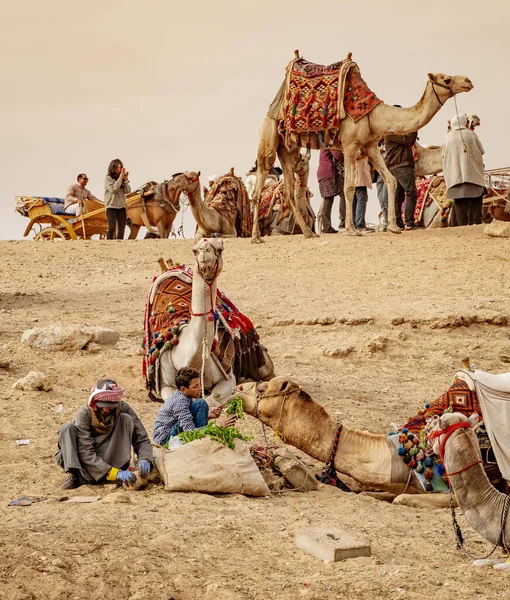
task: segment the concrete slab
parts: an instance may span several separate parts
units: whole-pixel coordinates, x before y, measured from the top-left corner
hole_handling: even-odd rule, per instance
[[[299,530],[296,534],[295,541],[297,547],[321,560],[331,562],[336,562],[350,558],[365,557],[371,557],[371,547],[367,541],[345,530],[322,526]]]
[[[313,491],[318,489],[318,482],[310,471],[302,462],[295,458],[291,458],[280,456],[275,459],[275,465],[282,474],[285,479],[297,490],[305,492]]]

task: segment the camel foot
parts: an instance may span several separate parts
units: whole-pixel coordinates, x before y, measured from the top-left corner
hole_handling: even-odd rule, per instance
[[[347,229],[345,233],[346,235],[351,236],[361,236],[362,234],[358,231],[355,229]]]
[[[387,231],[388,231],[395,234],[401,234],[402,232],[400,228],[396,225],[388,225],[387,227]]]
[[[503,558],[493,559],[487,558],[489,559],[477,559],[472,562],[473,566],[477,567],[481,567],[490,566],[496,568],[503,568],[501,567],[496,567],[496,565],[501,565],[505,564],[505,559]]]
[[[436,509],[449,508],[450,504],[450,495],[448,494],[436,493],[438,494],[401,494],[394,499],[393,504],[415,508]],[[458,506],[455,499],[454,500],[454,506]]]
[[[304,234],[304,238],[307,239],[318,238],[319,236],[315,233],[313,232],[309,232],[311,233],[306,233]]]
[[[254,244],[258,244],[265,243],[264,240],[261,239],[261,237],[257,236],[251,238],[251,243]]]

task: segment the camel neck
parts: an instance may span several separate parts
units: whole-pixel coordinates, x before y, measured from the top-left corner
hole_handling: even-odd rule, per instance
[[[376,106],[372,112],[371,121],[371,129],[373,134],[381,136],[387,134],[391,134],[404,135],[408,133],[417,131],[428,123],[441,108],[449,97],[445,95],[443,88],[435,86],[432,82],[428,82],[424,92],[419,101],[413,106],[406,108],[394,107],[383,103]]]
[[[200,185],[192,192],[188,194],[188,197],[191,208],[199,229],[206,231],[209,229],[205,221],[204,216],[207,210],[209,210],[202,199],[202,194],[200,189]]]
[[[208,351],[212,350],[211,349],[214,337],[215,321],[210,319],[216,304],[217,284],[215,278],[210,285],[203,279],[196,266],[192,282],[192,292],[191,309],[192,313],[189,327],[193,333],[192,338],[201,341],[205,339]],[[203,343],[190,345],[188,357],[188,366],[199,369],[202,365]]]
[[[470,526],[487,540],[494,544],[498,541],[501,528],[501,517],[503,510],[506,496],[494,488],[490,483],[481,464],[477,462],[481,458],[476,434],[471,430],[464,429],[454,433],[446,443],[445,448],[445,466],[447,473],[458,473],[450,476],[450,482],[459,506]],[[510,528],[510,520],[508,520],[506,531]],[[465,469],[466,465],[471,465]]]

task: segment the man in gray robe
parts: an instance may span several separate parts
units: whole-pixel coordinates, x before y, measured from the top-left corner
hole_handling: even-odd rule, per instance
[[[153,460],[152,446],[145,428],[133,409],[126,402],[121,400],[124,391],[113,379],[100,379],[92,390],[87,406],[80,408],[71,423],[64,424],[60,429],[58,435],[58,451],[55,457],[56,462],[69,474],[61,487],[65,489],[72,489],[84,484],[104,483],[108,482],[130,483],[135,481],[136,477],[134,473],[128,470],[132,446],[138,458],[138,467],[141,478],[148,477],[152,468]]]

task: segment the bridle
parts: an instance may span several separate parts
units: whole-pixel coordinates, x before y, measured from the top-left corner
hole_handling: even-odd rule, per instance
[[[448,90],[450,93],[454,95],[450,86],[445,85],[431,80],[429,79],[428,84],[429,82],[432,86],[433,91],[436,98],[440,105],[441,106],[445,105],[444,104],[439,97],[436,91],[435,86]]]
[[[217,249],[211,244],[216,260],[216,264],[214,272],[211,278],[207,279],[203,273],[200,265],[197,260],[198,270],[209,290],[210,302],[211,308],[209,311],[201,313],[195,313],[191,310],[190,314],[195,317],[200,316],[204,316],[208,315],[211,317],[207,319],[211,321],[216,319],[216,313],[213,295],[213,291],[212,287],[216,279],[218,274],[220,258]]]
[[[315,475],[316,479],[322,483],[335,486],[345,492],[353,491],[339,478],[335,468],[334,463],[343,426],[341,423],[335,430],[332,442],[330,447],[328,460],[325,463],[322,473]],[[272,392],[271,397],[283,395],[278,422],[274,431],[276,436],[280,439],[285,442],[285,439],[279,429],[281,424],[284,405],[289,395],[290,391],[281,391],[277,393]],[[260,380],[255,387],[256,393],[255,416],[260,421],[259,402],[267,396],[259,391],[258,387],[261,382]],[[267,450],[267,440],[264,427],[262,420],[263,433]]]
[[[188,191],[185,192],[188,196],[189,197],[193,195],[197,190],[200,184],[198,175],[194,178],[192,178],[188,177],[184,172],[182,175],[186,180],[188,184],[196,183],[195,189]]]
[[[510,506],[510,495],[506,496],[503,507],[500,522],[500,532],[497,540],[493,547],[488,553],[481,557],[473,555],[464,548],[464,541],[462,531],[456,519],[455,508],[453,502],[453,491],[450,484],[450,507],[452,518],[453,528],[457,544],[457,549],[462,551],[471,558],[477,560],[485,559],[492,555],[500,545],[507,553],[510,549],[506,541],[505,534],[506,521]],[[427,440],[432,441],[442,435],[445,436],[440,445],[440,457],[444,466],[444,455],[446,442],[455,430],[462,429],[470,429],[471,425],[467,422],[464,421],[447,426],[446,428],[434,431],[427,435]],[[461,468],[454,472],[449,473],[445,473],[445,476],[450,477],[458,474],[477,464],[483,463],[482,459],[476,461]]]

